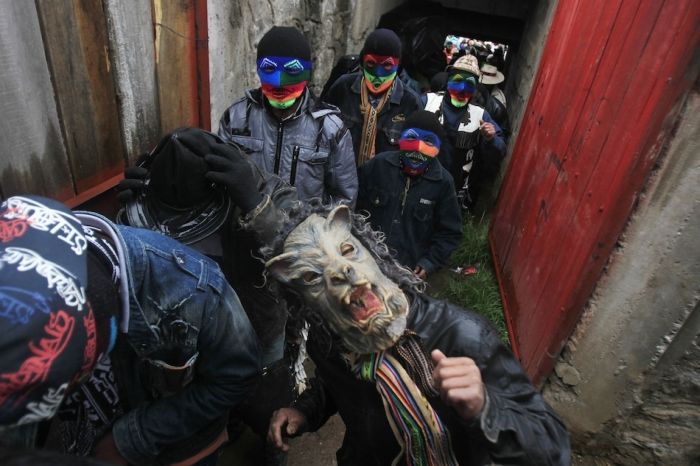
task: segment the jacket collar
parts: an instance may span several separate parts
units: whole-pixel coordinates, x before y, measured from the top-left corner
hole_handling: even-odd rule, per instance
[[[437,156],[428,167],[426,171],[421,175],[422,178],[433,181],[440,181],[443,177],[442,172],[439,160],[438,161]],[[400,160],[401,151],[390,151],[386,159],[390,164],[395,166],[401,170],[402,166]]]
[[[393,91],[390,98],[390,104],[399,105],[403,96],[404,91],[403,84],[397,75],[394,81],[393,87]],[[361,70],[360,72],[356,73],[357,75],[354,81],[351,86],[351,91],[358,95],[360,95],[362,83],[363,75]]]

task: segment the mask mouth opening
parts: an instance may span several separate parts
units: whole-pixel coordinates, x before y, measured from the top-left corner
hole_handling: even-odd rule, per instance
[[[352,287],[343,299],[343,306],[346,312],[350,315],[354,322],[363,325],[367,325],[375,317],[384,311],[384,304],[373,287],[368,282],[366,284]]]

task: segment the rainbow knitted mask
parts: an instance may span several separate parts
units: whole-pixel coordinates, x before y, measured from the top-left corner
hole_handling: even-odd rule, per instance
[[[424,173],[427,169],[430,163],[439,153],[441,142],[439,137],[433,132],[419,128],[407,128],[401,133],[399,141],[399,148],[401,151],[400,159],[404,172],[410,176],[416,176]]]
[[[391,87],[396,76],[399,63],[398,57],[368,54],[365,54],[363,58],[363,66],[362,66],[365,85],[367,86],[368,90],[374,94],[381,94]]]
[[[476,78],[470,74],[465,72],[463,73],[456,73],[449,76],[447,84],[447,90],[450,96],[452,105],[456,107],[462,107],[467,104],[476,91]]]
[[[257,72],[261,82],[262,91],[272,107],[279,109],[285,109],[291,107],[302,94],[310,79],[312,65],[310,61],[289,57],[267,56],[257,60]]]

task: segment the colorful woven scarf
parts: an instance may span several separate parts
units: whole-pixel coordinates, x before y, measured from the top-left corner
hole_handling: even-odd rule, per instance
[[[407,334],[390,350],[361,356],[353,365],[356,375],[362,380],[374,382],[382,399],[387,419],[401,448],[401,452],[391,464],[398,464],[403,456],[406,466],[458,466],[451,444],[449,432],[430,404],[425,394],[437,396],[432,379],[432,363],[422,348],[415,334]]]
[[[372,105],[369,99],[369,92],[365,84],[361,85],[361,104],[360,109],[363,116],[363,122],[360,145],[358,153],[357,163],[358,167],[375,156],[375,143],[377,131],[377,116],[381,111],[389,99],[393,90],[393,86],[381,97],[376,107]]]

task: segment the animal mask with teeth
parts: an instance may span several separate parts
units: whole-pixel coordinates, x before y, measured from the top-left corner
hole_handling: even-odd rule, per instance
[[[267,271],[278,281],[294,290],[308,307],[318,314],[331,331],[339,337],[346,350],[360,354],[382,351],[392,346],[405,330],[408,307],[407,297],[397,283],[388,278],[377,263],[377,254],[354,234],[353,215],[345,205],[334,209],[324,217],[318,213],[311,213],[286,236],[281,253],[266,263]],[[365,223],[359,220],[359,225],[366,227]],[[397,271],[398,275],[402,276],[403,271]]]

